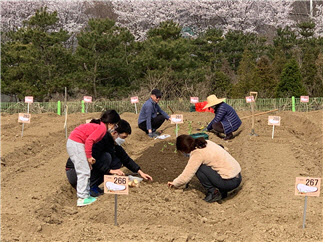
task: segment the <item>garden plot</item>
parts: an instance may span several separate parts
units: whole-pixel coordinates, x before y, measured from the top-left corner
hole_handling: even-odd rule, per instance
[[[1,241],[104,241],[108,242],[151,241],[198,241],[255,242],[271,241],[286,242],[318,242],[323,240],[323,193],[318,197],[308,197],[308,203],[305,229],[302,229],[304,202],[304,197],[295,196],[295,178],[309,176],[323,178],[323,110],[309,113],[291,112],[279,112],[256,117],[255,130],[259,137],[249,136],[251,129],[251,119],[244,119],[235,139],[226,142],[211,133],[209,139],[226,147],[229,152],[241,164],[243,181],[239,189],[231,194],[222,204],[214,203],[210,204],[203,201],[205,195],[202,187],[195,177],[186,189],[169,189],[166,184],[181,173],[187,162],[185,157],[175,151],[175,126],[166,121],[162,126],[163,133],[172,135],[164,140],[149,139],[137,126],[138,115],[134,113],[124,113],[120,116],[131,123],[132,133],[123,146],[128,153],[141,167],[143,171],[151,175],[155,181],[149,183],[142,181],[139,187],[130,188],[128,195],[118,196],[118,226],[114,226],[114,196],[109,194],[101,195],[94,204],[80,208],[76,208],[76,194],[67,181],[65,173],[65,164],[67,159],[64,117],[52,113],[42,114],[33,114],[30,124],[25,125],[23,138],[21,135],[21,124],[17,123],[18,114],[10,115],[2,113],[1,122]],[[213,113],[186,112],[174,111],[184,115],[184,124],[179,125],[178,135],[198,132],[197,129],[207,124],[213,117]],[[100,113],[83,114],[77,113],[68,115],[68,134],[81,123],[91,118],[99,117]],[[272,126],[268,125],[268,115],[281,116],[281,125],[277,127],[272,140]],[[248,116],[249,112],[239,112],[240,117]]]

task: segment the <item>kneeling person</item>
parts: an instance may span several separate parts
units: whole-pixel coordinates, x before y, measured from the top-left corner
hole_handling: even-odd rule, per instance
[[[96,160],[96,163],[92,165],[93,169],[91,170],[90,185],[90,194],[93,196],[98,196],[103,194],[103,190],[98,187],[104,180],[104,175],[107,174],[118,175],[125,176],[124,172],[120,169],[123,165],[134,173],[138,173],[140,176],[146,180],[152,180],[152,177],[141,170],[139,165],[137,164],[130,158],[121,145],[123,144],[125,139],[131,134],[131,128],[129,123],[124,120],[120,120],[117,125],[119,126],[111,133],[107,132],[103,139],[94,145],[92,150],[93,156]],[[76,175],[72,161],[69,158],[66,165],[66,171],[69,182],[75,189],[76,186]]]
[[[190,157],[189,158],[188,162],[182,173],[175,179],[171,182],[167,182],[169,187],[178,187],[188,183],[195,174],[207,192],[205,199],[206,202],[215,202],[227,197],[227,193],[233,190],[239,186],[241,182],[241,168],[238,162],[225,150],[217,144],[209,140],[205,140],[203,137],[195,139],[188,135],[181,135],[177,137],[176,146],[177,150]]]

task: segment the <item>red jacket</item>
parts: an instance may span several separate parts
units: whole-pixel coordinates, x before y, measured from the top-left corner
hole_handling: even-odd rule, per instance
[[[107,131],[106,125],[104,123],[100,122],[100,124],[93,123],[89,123],[80,125],[73,130],[68,138],[76,142],[85,144],[85,151],[87,158],[91,158],[92,156],[92,148],[93,144],[99,141],[103,138]]]

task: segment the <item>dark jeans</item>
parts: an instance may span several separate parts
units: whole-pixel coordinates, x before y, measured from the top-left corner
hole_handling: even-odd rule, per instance
[[[158,114],[157,117],[151,119],[151,124],[152,130],[153,132],[157,130],[163,123],[165,121],[165,117],[161,114]],[[138,125],[139,128],[148,134],[147,125],[146,126],[146,121],[144,121]]]
[[[90,183],[90,187],[97,186],[99,186],[104,180],[104,175],[108,173],[110,169],[117,169],[121,168],[122,164],[118,158],[116,156],[113,160],[111,154],[107,152],[104,152],[98,160],[96,160],[96,163],[92,165],[93,169],[91,171]],[[66,169],[66,173],[69,183],[75,188],[76,188],[77,182],[77,177],[76,172],[74,168],[68,168]]]
[[[212,126],[212,128],[216,131],[220,133],[224,133],[224,129],[223,126],[221,122],[216,122],[218,123],[213,123]]]
[[[242,178],[240,172],[238,179],[237,177],[230,179],[223,179],[219,174],[219,173],[214,170],[210,167],[206,165],[202,164],[196,173],[196,175],[200,182],[206,190],[210,193],[214,192],[215,188],[219,189],[220,192],[223,197],[226,197],[228,192],[235,189],[236,188],[240,185]]]

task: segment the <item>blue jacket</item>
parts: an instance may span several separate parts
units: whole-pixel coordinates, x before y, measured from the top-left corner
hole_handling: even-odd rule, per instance
[[[209,124],[207,128],[207,130],[211,130],[212,128],[212,124],[215,123],[220,122],[223,126],[226,135],[227,134],[228,134],[235,131],[239,128],[242,123],[236,112],[231,106],[224,102],[223,102],[219,105],[218,105],[215,111],[215,117]]]
[[[166,119],[169,119],[169,117],[160,107],[157,103],[155,103],[150,97],[144,104],[141,109],[138,120],[138,124],[142,123],[142,122],[146,121],[147,130],[151,130],[152,128],[151,123],[151,119],[157,117],[158,113],[162,114]]]

